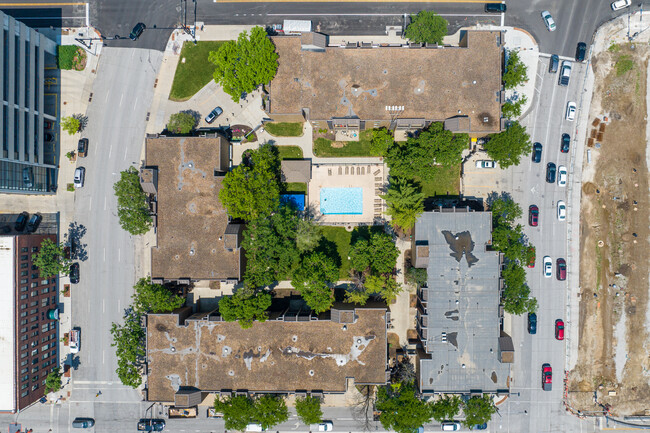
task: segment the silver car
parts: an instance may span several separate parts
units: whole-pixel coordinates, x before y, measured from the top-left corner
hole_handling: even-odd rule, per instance
[[[549,11],[544,11],[540,13],[542,17],[546,26],[547,30],[551,31],[555,31],[556,27],[554,20]]]
[[[74,184],[75,188],[80,188],[84,186],[85,174],[85,168],[83,167],[79,167],[75,170],[74,177]]]

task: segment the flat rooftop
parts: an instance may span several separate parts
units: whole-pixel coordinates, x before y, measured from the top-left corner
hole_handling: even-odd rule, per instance
[[[229,218],[218,197],[222,187],[223,175],[229,166],[229,142],[219,137],[161,137],[146,139],[146,166],[158,168],[157,219],[157,246],[152,248],[152,278],[210,280],[240,277],[240,249],[227,250],[223,240]]]
[[[500,127],[501,52],[502,34],[497,31],[468,31],[461,41],[461,47],[429,48],[390,47],[362,48],[327,47],[324,52],[301,51],[301,36],[280,36],[272,38],[279,56],[279,68],[269,87],[270,97],[270,114],[290,114],[301,113],[303,108],[309,108],[309,118],[313,120],[327,120],[334,117],[355,117],[374,120],[390,120],[391,116],[385,106],[403,106],[404,110],[398,117],[441,121],[462,114],[470,117],[470,131],[498,131]]]
[[[499,252],[486,250],[486,245],[491,242],[492,216],[490,212],[424,212],[415,225],[415,245],[428,245],[428,287],[424,288],[426,299],[426,314],[423,314],[426,350],[431,359],[420,359],[420,387],[421,391],[446,392],[468,392],[472,390],[491,392],[507,389],[507,381],[511,365],[499,362],[499,349],[498,340],[500,336],[499,313]]]
[[[386,330],[386,309],[356,309],[357,322],[344,324],[328,320],[313,320],[304,322],[269,320],[265,322],[255,322],[251,329],[242,329],[237,322],[207,321],[187,321],[187,326],[179,326],[179,314],[156,314],[147,316],[147,354],[150,372],[148,378],[148,401],[172,401],[179,386],[192,386],[204,391],[243,390],[262,392],[292,392],[298,390],[320,390],[324,392],[345,392],[347,378],[354,378],[356,384],[370,383],[383,384],[386,380],[387,345]]]

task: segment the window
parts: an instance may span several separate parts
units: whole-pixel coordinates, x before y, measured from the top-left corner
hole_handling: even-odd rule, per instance
[[[22,253],[24,253],[28,252],[28,247],[22,247],[21,250]]]
[[[29,393],[29,391],[23,391],[25,392],[21,393],[21,397],[26,397]]]
[[[42,325],[42,329],[41,327],[42,332],[47,332],[49,329],[49,325],[48,323],[44,323],[46,324]],[[44,336],[43,341],[46,341],[47,337],[45,337]]]
[[[31,337],[35,337],[39,335],[39,331],[33,331],[35,332],[31,333]]]
[[[39,388],[39,385],[38,384],[34,384],[36,385],[32,386],[32,391],[34,391]],[[38,376],[34,377],[32,381],[35,382],[38,380]]]
[[[29,385],[26,383],[21,386],[21,390],[22,390],[28,387]]]
[[[28,295],[27,294],[23,294],[20,296],[20,300],[24,300],[27,299]]]
[[[30,286],[32,288],[34,288],[38,286],[38,282],[32,282]]]
[[[21,353],[21,359],[23,359],[28,356],[28,352],[25,352]]]
[[[23,366],[27,365],[28,364],[28,360],[24,360],[26,361],[22,361],[20,365]]]
[[[29,265],[28,263],[22,263],[20,267],[22,269],[27,269]],[[33,266],[34,268],[34,265]]]
[[[48,352],[47,354],[46,352],[44,355],[43,353],[42,359],[44,360],[48,358],[49,356]]]
[[[32,368],[31,372],[34,373],[38,372],[39,368],[40,367],[36,366]]]
[[[28,260],[28,256],[26,253],[25,255],[21,255],[20,261],[21,260]]]
[[[26,345],[22,345],[21,348],[21,350],[26,350],[28,347],[28,345],[24,344]]]
[[[53,305],[54,304],[56,303],[56,295],[55,295],[51,297],[51,301]]]
[[[49,305],[49,299],[47,298],[43,298],[41,302],[41,306],[43,307],[47,307],[45,306]]]
[[[28,275],[28,271],[26,269],[25,271],[21,271],[21,276],[26,276]]]
[[[56,334],[51,334],[49,338],[50,340],[55,338]]]
[[[37,270],[38,269],[36,265],[33,264],[31,268],[33,270]]]
[[[26,304],[21,304],[20,309],[23,310],[27,308],[27,304],[25,303]]]
[[[27,312],[22,312],[20,315],[20,317],[25,317],[27,316]]]
[[[53,358],[56,354],[56,350],[52,350],[50,353],[50,354]]]
[[[27,372],[28,372],[29,369],[28,368],[24,368],[21,370],[21,374],[23,374]]]
[[[24,278],[26,279],[21,279],[20,282],[20,284],[26,284],[28,283],[28,279]]]
[[[47,361],[45,362],[40,366],[45,369],[47,367],[50,365],[50,361]]]
[[[39,273],[32,273],[31,278],[34,279],[38,279],[39,277]]]
[[[44,336],[41,340],[42,343],[46,342],[47,340],[48,342],[48,337],[46,336]],[[46,332],[45,330],[44,332]]]
[[[44,279],[42,280],[41,280],[40,284],[43,285],[47,285],[48,283],[48,279]]]
[[[28,328],[27,327],[23,327],[22,329],[21,327],[21,333],[23,333],[27,332]]]
[[[38,290],[35,290],[31,292],[31,296],[34,297],[38,296]]]
[[[28,288],[29,287],[23,286],[25,287],[21,287],[20,291],[23,292],[27,292]]]
[[[38,349],[34,349],[31,353],[32,356],[34,356],[38,354]]]
[[[43,352],[47,350],[48,350],[49,346],[50,345],[46,344],[45,345],[41,347],[41,351]]]
[[[55,348],[57,346],[56,342],[51,342],[50,344],[50,348]]]
[[[44,294],[48,293],[50,289],[49,287],[46,287],[42,289],[41,293]]]
[[[27,319],[24,319],[20,321],[20,325],[24,325],[27,324]]]
[[[30,304],[31,307],[37,306],[38,305],[38,301],[32,301]]]
[[[37,341],[33,341],[30,343],[31,347],[34,347],[38,344]]]
[[[38,316],[34,316],[30,318],[30,322],[34,322],[38,320]]]
[[[38,252],[39,247],[35,246],[36,247],[32,247],[32,253],[34,253]]]
[[[30,310],[30,314],[34,314],[38,313],[38,308],[35,308]]]

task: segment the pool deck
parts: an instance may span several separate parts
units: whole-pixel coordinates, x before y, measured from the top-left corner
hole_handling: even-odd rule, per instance
[[[309,206],[314,211],[318,222],[325,225],[369,224],[385,218],[385,202],[378,196],[385,193],[384,189],[387,184],[386,172],[383,164],[342,164],[336,163],[334,164],[313,164],[312,169],[312,178],[309,184]],[[320,213],[320,188],[352,188],[362,188],[363,192],[363,210],[362,214],[343,214],[339,215],[333,214],[324,215]]]

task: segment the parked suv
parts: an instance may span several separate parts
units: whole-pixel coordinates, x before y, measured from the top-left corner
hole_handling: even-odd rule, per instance
[[[577,45],[575,60],[579,62],[584,62],[586,55],[586,47],[587,49],[586,43],[580,41]]]
[[[221,107],[217,106],[207,115],[205,119],[206,123],[210,124],[218,117],[223,113],[223,111]]]
[[[140,22],[135,25],[131,32],[129,36],[131,40],[136,41],[140,36],[146,28],[145,24]]]
[[[29,220],[27,224],[27,233],[31,233],[35,232],[40,224],[42,217],[40,214],[34,214]]]
[[[85,168],[83,167],[79,167],[75,170],[74,177],[74,184],[75,188],[80,188],[84,186],[85,174]]]
[[[84,429],[93,427],[95,424],[95,422],[93,418],[78,417],[73,420],[72,425],[73,428],[82,428]]]
[[[532,158],[533,162],[537,163],[541,162],[542,150],[542,144],[538,142],[536,142],[533,147],[533,151]]]
[[[505,13],[507,8],[506,9],[506,4],[502,3],[489,3],[485,5],[485,12],[490,13]]]
[[[86,138],[81,138],[78,142],[78,148],[77,153],[79,157],[86,157],[88,148],[89,140]]]
[[[563,133],[562,135],[560,152],[564,153],[568,153],[570,148],[570,144],[571,138],[570,140],[570,135],[566,133]]]
[[[547,165],[546,177],[546,181],[549,183],[553,183],[555,182],[556,174],[556,166],[554,163],[550,162]]]
[[[564,86],[568,86],[570,80],[571,70],[571,62],[569,61],[563,61],[561,71],[559,79],[559,85]]]
[[[536,313],[528,313],[528,333],[532,335],[536,334],[537,322],[537,318]]]
[[[140,419],[137,425],[137,431],[147,431],[149,432],[154,431],[158,432],[163,431],[166,424],[164,419],[150,419],[152,418],[147,419],[143,418],[144,419]]]
[[[18,217],[15,223],[14,228],[16,231],[21,232],[24,230],[29,218],[29,213],[25,212],[22,212]]]
[[[549,73],[557,73],[559,66],[559,56],[555,54],[551,56],[549,66]]]

